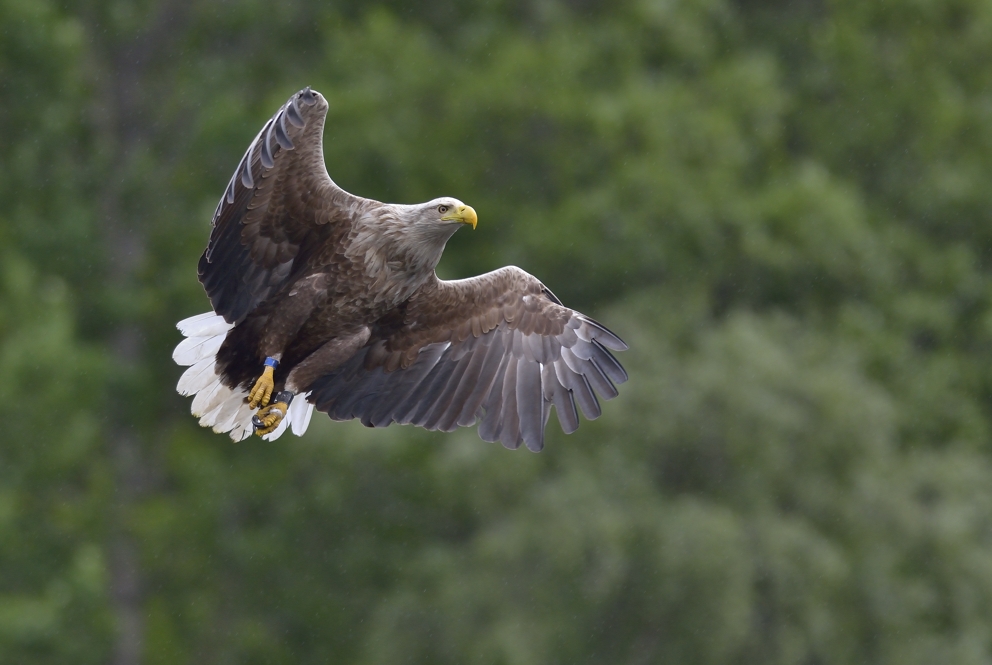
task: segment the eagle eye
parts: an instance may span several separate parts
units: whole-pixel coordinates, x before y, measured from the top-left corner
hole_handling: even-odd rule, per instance
[[[439,213],[443,214],[447,212],[449,209],[449,207],[445,205],[439,205],[437,209]]]

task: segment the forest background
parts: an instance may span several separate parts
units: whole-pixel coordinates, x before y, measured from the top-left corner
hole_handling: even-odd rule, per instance
[[[976,0],[513,0],[404,2],[0,0],[0,664],[344,663],[781,665],[992,663],[992,3]],[[540,277],[566,303],[603,320],[630,343],[622,358],[632,377],[599,419],[566,438],[554,423],[540,455],[482,443],[471,429],[450,434],[334,423],[317,414],[306,437],[233,443],[198,427],[176,385],[174,321],[208,309],[195,272],[215,204],[250,139],[286,97],[309,84],[330,100],[324,150],[331,177],[353,193],[399,203],[455,195],[479,210],[479,229],[455,235],[441,264],[442,277],[468,276],[513,262]]]

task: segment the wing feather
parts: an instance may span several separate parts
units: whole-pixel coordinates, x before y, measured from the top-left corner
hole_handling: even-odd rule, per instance
[[[502,427],[504,390],[505,378],[508,367],[512,360],[512,356],[504,355],[494,378],[488,397],[484,403],[485,414],[478,428],[478,434],[484,441],[493,442],[499,440]]]
[[[522,357],[517,363],[516,402],[519,419],[521,434],[529,449],[536,452],[543,448],[544,440],[544,428],[543,415],[544,401],[541,386],[541,365],[537,362]]]
[[[503,360],[506,356],[502,335],[494,333],[488,336],[492,338],[476,384],[470,394],[466,397],[465,402],[458,414],[455,423],[459,426],[469,426],[475,423],[480,416],[480,410],[495,381],[500,374]]]
[[[574,373],[585,377],[592,388],[607,400],[616,397],[618,393],[615,387],[597,365],[590,360],[581,358],[576,355],[573,349],[578,347],[571,349],[562,349],[562,358]]]
[[[553,403],[561,426],[564,433],[569,434],[575,431],[578,426],[578,416],[575,405],[570,392],[558,380],[554,364],[544,365],[542,372],[542,380],[545,402]]]
[[[515,449],[519,447],[520,441],[520,423],[516,394],[517,370],[519,364],[516,358],[512,358],[508,361],[503,380],[502,391],[502,404],[499,440],[503,446],[509,449]]]
[[[307,88],[293,95],[262,128],[240,161],[214,213],[210,240],[198,264],[198,274],[214,310],[229,323],[238,324],[254,309],[308,267],[307,262],[350,225],[357,207],[376,204],[347,193],[330,180],[323,162],[322,135],[328,105],[321,95]]]
[[[457,366],[457,362],[437,362],[428,378],[417,392],[416,399],[406,414],[402,416],[401,422],[423,426],[427,415],[444,390],[452,373]]]
[[[457,428],[460,414],[470,405],[477,388],[483,388],[488,389],[491,378],[487,378],[486,374],[487,360],[497,355],[492,352],[492,336],[482,336],[481,331],[479,336],[475,338],[481,343],[475,346],[484,346],[488,348],[476,350],[469,357],[469,363],[457,385],[453,388],[451,402],[439,416],[436,425],[438,430],[447,431],[452,431]],[[473,419],[479,404],[477,403],[471,407]]]
[[[439,429],[438,425],[440,420],[447,412],[452,403],[456,398],[457,392],[468,369],[476,355],[468,353],[463,355],[458,359],[453,361],[453,368],[449,375],[444,381],[443,388],[437,398],[420,421],[415,421],[416,424],[431,430]]]
[[[384,394],[372,414],[372,425],[379,427],[386,426],[394,421],[400,422],[400,413],[404,413],[411,408],[411,400],[415,399],[419,387],[446,349],[444,344],[435,344],[421,351],[415,364],[408,369],[393,374],[391,378],[391,389],[388,393]],[[385,374],[390,374],[383,368],[376,370]]]

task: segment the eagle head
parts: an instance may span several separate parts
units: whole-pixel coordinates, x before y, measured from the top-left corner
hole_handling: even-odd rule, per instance
[[[475,230],[478,220],[476,211],[471,207],[454,198],[448,197],[442,197],[422,205],[421,218],[424,222],[448,226],[457,231],[458,224],[468,224]]]
[[[474,230],[477,225],[478,218],[475,210],[457,199],[450,197],[441,197],[421,204],[401,206],[396,218],[399,225],[403,227],[402,234],[428,245],[434,245],[441,251],[445,243],[462,225],[470,225]]]
[[[403,266],[403,272],[421,276],[431,274],[438,264],[446,243],[455,232],[464,225],[469,225],[474,229],[478,221],[476,210],[453,197],[442,197],[424,203],[411,205],[387,205],[385,209],[391,213],[377,217],[379,221],[375,225],[375,245],[388,261]]]

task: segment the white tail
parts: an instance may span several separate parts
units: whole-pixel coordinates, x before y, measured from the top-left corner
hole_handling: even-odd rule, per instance
[[[210,427],[217,433],[228,433],[233,441],[242,441],[253,433],[252,419],[253,411],[246,403],[248,392],[239,388],[233,390],[224,385],[216,370],[215,357],[228,332],[233,326],[212,311],[181,320],[176,326],[186,338],[174,350],[173,359],[178,365],[190,367],[182,375],[176,389],[182,395],[195,395],[190,410],[198,418],[201,426]],[[302,435],[308,427],[314,408],[306,399],[307,393],[297,396],[291,404],[287,415],[274,432],[262,437],[269,441],[277,439],[288,428],[297,436]]]

